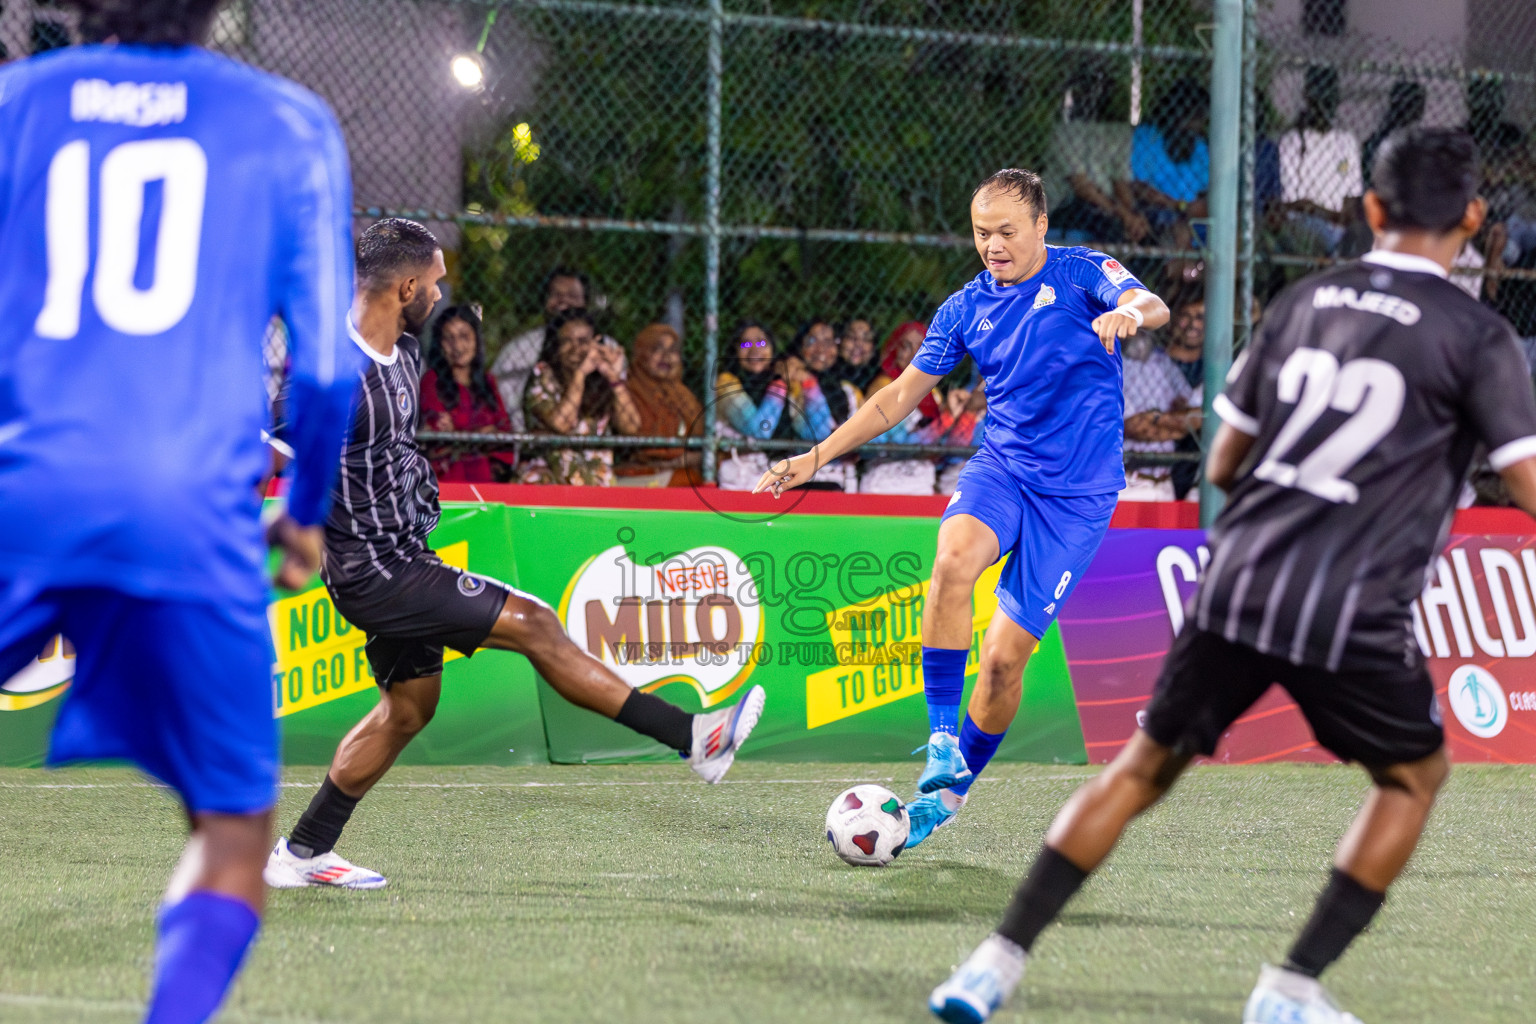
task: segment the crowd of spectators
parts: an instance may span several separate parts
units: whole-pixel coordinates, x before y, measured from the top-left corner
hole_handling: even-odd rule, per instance
[[[588,307],[590,282],[580,270],[560,266],[542,282],[544,325],[510,337],[488,367],[480,317],[471,306],[450,306],[434,320],[422,384],[422,428],[436,432],[548,434],[554,437],[631,437],[657,439],[656,446],[432,445],[429,454],[441,479],[448,481],[544,483],[596,486],[685,486],[702,482],[702,450],[658,442],[704,435],[704,401],[687,379],[682,340],[675,327],[657,322],[640,329],[628,349],[600,331]],[[717,466],[720,487],[750,489],[770,465],[770,455],[730,442],[753,438],[812,443],[827,436],[911,362],[927,330],[916,320],[896,327],[877,350],[874,327],[866,317],[843,321],[815,318],[803,324],[789,343],[781,348],[768,325],[743,320],[723,341],[715,392],[717,432],[724,441]],[[849,456],[823,467],[809,487],[868,493],[931,494],[952,492],[962,458],[901,457],[871,459]],[[966,379],[971,370],[963,367],[878,442],[967,446],[978,441],[985,412],[984,391]]]
[[[701,481],[702,452],[681,442],[705,434],[703,381],[688,373],[683,341],[674,325],[653,322],[625,344],[598,329],[589,279],[576,267],[556,267],[541,283],[544,323],[506,339],[489,365],[479,317],[467,306],[446,309],[434,324],[420,407],[426,429],[656,439],[654,447],[525,445],[520,449],[440,448],[431,453],[442,479],[656,487],[693,485]],[[1105,91],[1090,77],[1072,83],[1073,116],[1059,124],[1046,165],[1051,194],[1051,241],[1132,247],[1125,260],[1171,305],[1170,324],[1130,340],[1124,350],[1125,446],[1131,462],[1125,500],[1194,500],[1198,469],[1195,460],[1134,458],[1199,452],[1205,317],[1202,260],[1209,176],[1209,95],[1188,78],[1168,85],[1135,128],[1102,117]],[[747,439],[810,442],[826,437],[910,363],[926,333],[920,320],[898,324],[880,341],[873,322],[856,316],[811,318],[785,339],[764,323],[744,319],[722,337],[714,391],[720,487],[750,489],[778,455],[751,449]],[[1269,102],[1259,104],[1253,175],[1261,251],[1323,260],[1359,256],[1372,244],[1360,210],[1375,154],[1387,134],[1425,119],[1427,89],[1415,81],[1394,82],[1374,128],[1362,141],[1339,124],[1340,80],[1334,68],[1308,67],[1301,81],[1299,112],[1285,125]],[[1498,80],[1477,79],[1467,87],[1467,125],[1484,151],[1488,224],[1460,255],[1451,280],[1509,317],[1531,352],[1536,349],[1536,277],[1504,276],[1504,270],[1536,271],[1536,158],[1527,133],[1504,118],[1504,96]],[[854,455],[824,465],[809,486],[851,492],[895,494],[953,493],[963,456]],[[985,392],[966,363],[877,442],[964,446],[979,442],[986,413]],[[1252,315],[1257,320],[1263,299],[1317,262],[1270,261],[1283,269],[1261,282]],[[1177,255],[1140,252],[1136,247],[1183,250]]]

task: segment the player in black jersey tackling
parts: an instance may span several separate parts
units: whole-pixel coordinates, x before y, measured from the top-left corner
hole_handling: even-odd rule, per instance
[[[1044,847],[997,929],[930,999],[932,1010],[949,1021],[983,1021],[1016,987],[1032,943],[1114,846],[1126,825],[1165,793],[1195,755],[1212,755],[1223,732],[1275,682],[1292,695],[1322,745],[1370,773],[1371,792],[1336,852],[1332,875],[1281,968],[1265,966],[1243,1012],[1246,1024],[1360,1024],[1336,1006],[1316,979],[1369,923],[1412,854],[1449,767],[1432,683],[1411,631],[1410,608],[1443,541],[1475,448],[1482,444],[1521,508],[1536,515],[1536,406],[1529,369],[1509,324],[1446,279],[1453,260],[1484,220],[1476,144],[1464,131],[1412,128],[1389,137],[1379,150],[1365,207],[1377,248],[1363,258],[1304,278],[1277,299],[1214,406],[1223,420],[1206,471],[1230,495],[1210,537],[1212,559],[1195,593],[1145,714],[1145,724],[1108,768],[1076,793],[1052,823]]]
[[[554,611],[541,600],[495,580],[446,565],[427,546],[427,536],[439,519],[438,484],[415,441],[422,356],[417,336],[440,297],[438,284],[446,268],[435,236],[415,222],[391,218],[375,223],[357,244],[357,294],[346,328],[367,357],[355,414],[326,528],[323,576],[338,613],[366,633],[366,655],[381,692],[379,704],[343,738],[321,787],[287,839],[279,839],[264,870],[267,884],[281,889],[323,884],[348,888],[378,888],[385,877],[342,859],[333,848],[358,801],[384,775],[402,750],[431,720],[439,700],[444,646],[471,656],[480,647],[522,652],[562,698],[604,715],[677,750],[706,782],[719,782],[761,714],[765,691],[754,686],[735,707],[693,716],[655,696],[633,689],[570,640]]]

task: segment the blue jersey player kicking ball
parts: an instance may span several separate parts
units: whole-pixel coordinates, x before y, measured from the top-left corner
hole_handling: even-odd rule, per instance
[[[813,450],[770,468],[754,489],[779,494],[810,479],[816,470],[900,423],[967,354],[974,359],[984,379],[988,408],[982,449],[966,465],[942,521],[922,626],[923,670],[931,733],[917,797],[910,804],[910,847],[923,841],[964,806],[970,786],[998,748],[1019,707],[1025,663],[1085,572],[1106,532],[1119,490],[1124,486],[1122,368],[1118,340],[1168,322],[1168,307],[1113,258],[1085,247],[1047,247],[1045,193],[1039,176],[1027,170],[1003,169],[979,184],[971,203],[974,240],[986,269],[942,304],[918,353],[905,371]],[[972,631],[972,593],[983,571],[1008,555],[997,590],[1001,615],[993,620],[982,646],[978,678],[962,725],[959,710]]]
[[[345,434],[361,355],[344,333],[352,282],[349,169],[336,119],[321,101],[299,87],[198,48],[218,0],[76,0],[83,36],[106,43],[63,49],[0,68],[0,477],[0,679],[14,674],[61,632],[78,650],[76,675],[52,730],[50,762],[116,758],[134,763],[176,792],[192,832],[161,906],[148,1024],[196,1024],[215,1013],[257,932],[278,778],[260,488],[271,462],[260,435],[270,420],[262,374],[262,338],[274,314],[288,325],[294,479],[287,511],[270,535],[286,551],[278,582],[300,587],[319,565],[328,494]]]

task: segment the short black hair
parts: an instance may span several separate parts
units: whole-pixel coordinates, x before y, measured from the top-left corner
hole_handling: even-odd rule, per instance
[[[387,288],[406,270],[424,268],[432,263],[434,255],[442,247],[432,232],[419,223],[401,218],[388,218],[377,222],[364,231],[356,245],[356,269],[359,286],[369,289]]]
[[[992,192],[1013,197],[1030,205],[1036,216],[1046,213],[1047,203],[1044,185],[1038,174],[1027,169],[1004,168],[985,178],[973,191],[973,200],[985,192]]]
[[[67,5],[80,12],[80,34],[86,42],[101,42],[111,38],[127,43],[175,46],[202,43],[206,38],[222,0],[66,0]]]
[[[555,267],[548,272],[542,280],[539,295],[539,301],[541,305],[548,299],[550,289],[557,279],[577,279],[583,287],[583,304],[591,300],[591,284],[588,274],[575,267],[563,264]]]
[[[1386,209],[1387,228],[1414,229],[1448,233],[1462,221],[1468,205],[1476,196],[1481,175],[1479,146],[1471,134],[1463,129],[1412,127],[1392,132],[1381,144],[1372,172],[1372,189]]]

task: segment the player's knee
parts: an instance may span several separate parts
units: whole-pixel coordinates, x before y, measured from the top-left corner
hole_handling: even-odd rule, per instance
[[[1449,760],[1443,749],[1418,761],[1388,766],[1370,770],[1374,784],[1380,788],[1398,790],[1423,803],[1431,803],[1449,778],[1451,768]]]
[[[981,677],[987,680],[987,686],[993,692],[999,694],[1018,694],[1022,688],[1022,675],[1029,653],[1001,647],[984,645],[980,658]]]
[[[392,730],[406,736],[413,736],[419,733],[428,725],[435,715],[437,707],[437,700],[435,696],[430,699],[415,699],[409,698],[390,700],[388,706],[387,721]]]
[[[986,565],[980,563],[974,552],[960,550],[955,547],[941,546],[936,555],[933,571],[931,588],[936,591],[949,590],[969,596]]]

